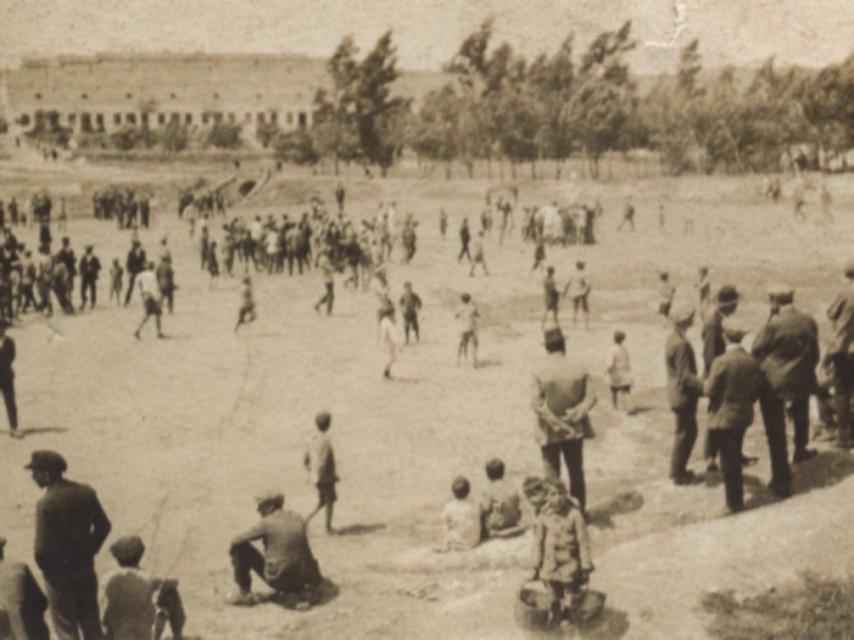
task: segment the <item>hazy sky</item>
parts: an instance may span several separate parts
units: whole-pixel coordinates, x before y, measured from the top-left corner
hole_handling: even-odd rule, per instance
[[[0,0],[0,63],[10,64],[23,55],[115,51],[292,52],[327,57],[343,36],[352,33],[362,48],[368,48],[385,29],[393,28],[403,68],[438,68],[452,56],[462,39],[489,16],[495,16],[497,40],[506,40],[528,55],[554,50],[568,33],[574,30],[579,48],[600,30],[617,28],[625,19],[633,20],[635,37],[644,44],[632,58],[638,72],[665,71],[673,68],[673,50],[698,36],[706,66],[717,67],[726,64],[752,64],[774,54],[780,62],[817,66],[844,58],[854,50],[854,0],[445,0],[34,0]]]

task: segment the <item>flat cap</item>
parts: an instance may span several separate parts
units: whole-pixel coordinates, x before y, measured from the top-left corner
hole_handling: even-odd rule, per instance
[[[844,272],[845,276],[850,278],[854,278],[854,260],[850,260],[845,263],[844,268]]]
[[[145,551],[145,547],[141,538],[135,535],[121,537],[111,545],[110,550],[115,559],[121,563],[137,563]]]
[[[560,326],[555,322],[553,321],[545,326],[543,332],[544,346],[565,344],[565,338]]]
[[[688,304],[683,303],[671,310],[669,316],[674,323],[679,324],[685,324],[693,320],[695,313],[694,307]]]
[[[724,334],[727,339],[733,342],[740,342],[741,340],[749,331],[746,325],[740,320],[731,316],[724,319],[721,326]]]
[[[273,503],[281,507],[284,503],[285,498],[282,492],[273,488],[269,488],[257,493],[255,497],[256,504],[260,505],[264,504]]]
[[[64,472],[67,468],[67,463],[61,454],[51,450],[38,450],[31,453],[31,461],[23,468],[28,469],[41,471]]]
[[[768,288],[768,293],[769,297],[773,298],[780,302],[791,302],[794,298],[794,288],[784,283],[776,283]]]
[[[738,303],[739,299],[739,294],[735,287],[731,285],[723,285],[719,290],[716,297],[717,304],[721,307],[731,307]]]

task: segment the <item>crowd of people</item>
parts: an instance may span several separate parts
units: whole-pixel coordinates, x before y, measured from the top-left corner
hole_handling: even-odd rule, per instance
[[[782,499],[792,494],[792,475],[787,446],[786,417],[794,422],[794,466],[817,455],[810,447],[809,398],[818,393],[826,416],[836,422],[839,448],[851,447],[851,393],[854,386],[854,356],[849,354],[854,331],[854,264],[843,269],[849,284],[827,311],[835,330],[830,346],[821,357],[816,320],[794,306],[794,289],[781,284],[769,290],[770,318],[754,338],[750,353],[741,344],[749,329],[736,315],[741,295],[728,283],[713,295],[708,267],[701,268],[692,304],[679,304],[668,272],[658,274],[658,313],[672,330],[664,347],[668,404],[675,418],[675,436],[668,473],[676,486],[694,485],[699,476],[687,467],[698,436],[699,398],[708,397],[709,416],[703,449],[707,474],[722,473],[727,514],[745,509],[743,468],[757,461],[744,455],[743,442],[758,402],[768,444],[772,475],[768,488]],[[436,551],[466,551],[491,538],[507,538],[532,530],[532,577],[549,587],[551,623],[574,624],[574,611],[594,568],[587,529],[588,499],[584,468],[584,441],[594,436],[591,414],[598,401],[589,368],[568,349],[559,314],[561,297],[572,300],[572,324],[589,328],[592,286],[585,261],[578,259],[565,285],[558,286],[555,266],[545,266],[542,330],[545,353],[533,368],[529,393],[543,473],[515,487],[505,476],[504,460],[488,460],[481,499],[473,500],[471,482],[461,475],[451,483],[452,498],[442,510],[443,538]],[[382,377],[390,379],[402,342],[420,341],[422,299],[408,281],[399,298],[390,291],[387,272],[394,267],[393,253],[399,246],[398,262],[408,264],[416,257],[418,222],[411,212],[401,217],[395,202],[380,203],[375,216],[357,221],[347,215],[345,188],[338,184],[333,212],[316,199],[302,215],[227,219],[226,202],[219,190],[180,196],[178,211],[198,249],[200,268],[210,275],[212,285],[220,276],[241,278],[235,332],[257,318],[252,276],[315,273],[324,285],[314,311],[333,315],[336,279],[342,276],[345,287],[375,295],[377,330],[385,357]],[[92,488],[64,479],[67,463],[57,451],[35,451],[27,468],[45,493],[37,507],[34,560],[44,576],[45,594],[25,563],[3,561],[0,537],[0,593],[14,638],[49,638],[43,615],[49,610],[55,635],[61,638],[160,638],[168,625],[178,639],[187,620],[175,578],[154,576],[140,567],[145,547],[139,536],[123,536],[109,548],[119,565],[100,595],[93,560],[113,529]],[[319,495],[316,509],[305,517],[284,508],[285,495],[274,488],[255,497],[260,523],[232,540],[229,551],[236,591],[227,599],[233,605],[251,606],[260,600],[252,589],[253,573],[277,593],[299,592],[307,600],[324,579],[308,542],[307,524],[324,510],[326,531],[332,535],[338,478],[330,430],[333,416],[321,411],[304,462]],[[54,299],[67,315],[96,307],[101,261],[89,244],[78,259],[68,235],[54,251],[50,215],[40,214],[37,259],[14,235],[19,215],[14,198],[9,204],[10,219],[0,251],[0,382],[12,435],[20,437],[14,383],[15,342],[5,331],[31,310],[51,315]],[[133,334],[138,340],[151,318],[162,338],[161,315],[174,311],[177,286],[168,239],[162,238],[155,260],[144,250],[136,229],[150,224],[150,197],[119,189],[94,194],[95,218],[118,218],[120,228],[132,231],[126,260],[114,259],[109,269],[110,301],[127,306],[138,289],[144,316]],[[495,216],[501,220],[499,244],[514,227],[510,197],[486,205],[474,234],[466,217],[461,223],[459,261],[468,257],[471,277],[479,264],[488,277],[484,240],[490,237]],[[627,411],[633,383],[625,332],[615,327],[605,370],[614,408]],[[470,294],[462,292],[454,316],[458,327],[457,366],[469,359],[478,368],[480,310]],[[534,270],[545,265],[545,233],[533,207],[522,224],[522,239],[534,242]],[[702,373],[687,335],[698,310],[703,322]],[[634,207],[629,200],[620,227],[634,228]],[[585,223],[592,237],[594,221],[603,214],[597,202]],[[448,216],[439,212],[439,235],[447,236]]]

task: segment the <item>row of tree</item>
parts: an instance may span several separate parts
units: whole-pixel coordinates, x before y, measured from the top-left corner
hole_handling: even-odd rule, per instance
[[[323,158],[331,160],[337,174],[339,161],[354,161],[378,166],[383,175],[407,147],[424,161],[445,166],[448,177],[455,162],[463,165],[471,176],[476,162],[509,162],[513,174],[520,163],[529,163],[534,177],[543,161],[553,162],[559,178],[563,161],[576,156],[586,160],[593,178],[599,175],[600,159],[607,153],[644,149],[657,152],[663,171],[675,174],[685,171],[722,172],[777,171],[797,147],[839,154],[854,146],[854,58],[817,70],[791,68],[781,73],[770,59],[746,83],[732,67],[714,76],[704,74],[697,40],[683,48],[676,74],[658,78],[650,91],[642,96],[625,57],[635,46],[629,21],[617,30],[600,33],[577,60],[570,34],[555,53],[528,60],[505,42],[492,47],[493,25],[489,20],[467,38],[445,69],[452,79],[426,95],[416,114],[408,101],[391,93],[399,73],[391,32],[385,33],[362,61],[357,60],[358,51],[350,37],[343,40],[327,63],[331,86],[316,93],[314,126],[308,131],[279,136],[274,144],[279,159],[312,164]]]

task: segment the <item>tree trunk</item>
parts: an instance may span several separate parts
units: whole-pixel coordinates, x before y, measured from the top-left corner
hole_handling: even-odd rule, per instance
[[[531,161],[531,176],[533,180],[537,179],[536,167],[536,163],[535,161]]]
[[[452,166],[451,162],[447,162],[445,166],[446,180],[450,180],[452,176]]]
[[[516,169],[515,162],[511,160],[510,162],[511,180],[515,181],[516,179]]]
[[[556,159],[555,162],[555,180],[560,180],[561,176],[562,167],[560,159]]]
[[[487,155],[487,176],[490,181],[492,178],[492,168],[491,155]]]
[[[335,177],[339,176],[340,169],[339,166],[339,158],[337,154],[337,152],[333,157],[333,169]]]
[[[467,160],[465,164],[467,169],[468,177],[469,179],[473,179],[474,175],[474,164],[473,160]]]
[[[500,156],[499,159],[500,181],[503,182],[505,178],[504,165],[504,160],[503,156]]]

